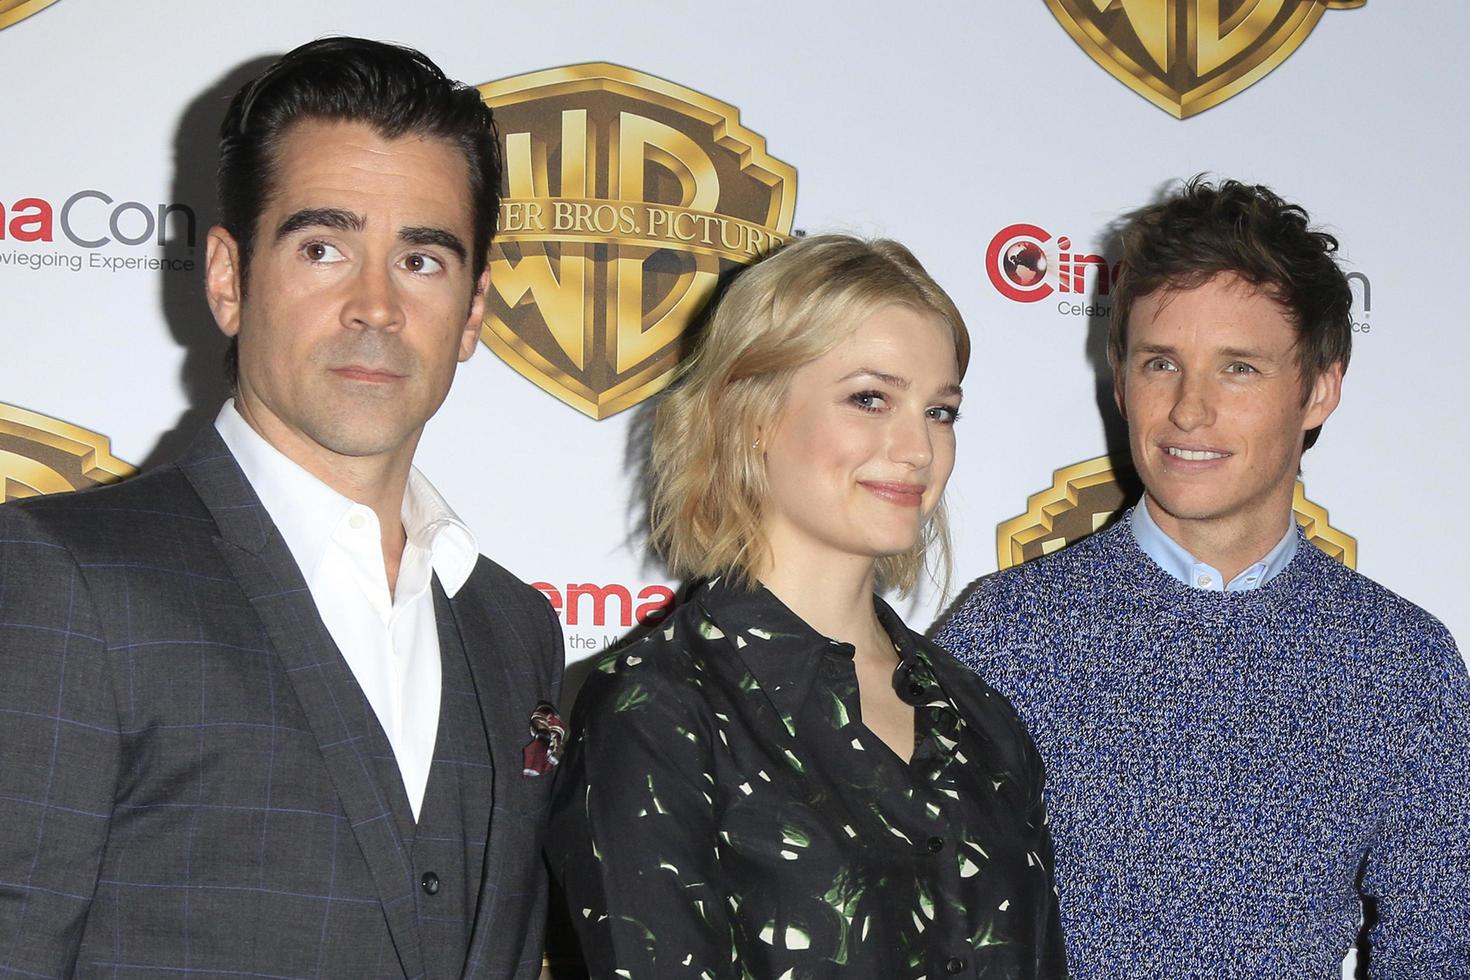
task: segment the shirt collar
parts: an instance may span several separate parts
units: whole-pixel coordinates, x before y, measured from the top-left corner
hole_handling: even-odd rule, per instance
[[[1298,546],[1298,536],[1293,522],[1281,540],[1259,561],[1252,564],[1226,584],[1217,569],[1197,559],[1165,533],[1153,518],[1146,504],[1147,495],[1129,511],[1129,526],[1140,549],[1173,578],[1193,588],[1209,591],[1248,591],[1264,585],[1283,571],[1295,556]]]
[[[405,495],[402,516],[409,541],[429,549],[433,568],[448,597],[453,598],[471,575],[479,559],[479,549],[476,537],[421,472],[411,467]]]
[[[749,672],[781,714],[790,731],[794,718],[810,694],[826,653],[851,662],[855,652],[852,645],[826,637],[811,627],[762,584],[748,590],[722,576],[706,582],[693,597],[719,635],[704,633],[705,638],[733,644]],[[927,686],[932,680],[931,670],[899,617],[877,594],[873,601],[881,624],[894,643],[901,663],[897,677],[913,675]]]
[[[279,531],[308,584],[328,547],[336,527],[357,504],[326,485],[271,445],[245,421],[232,400],[226,402],[216,417],[215,427]],[[410,471],[401,514],[409,544],[429,550],[432,567],[447,595],[452,598],[470,577],[479,555],[476,537],[416,467]]]

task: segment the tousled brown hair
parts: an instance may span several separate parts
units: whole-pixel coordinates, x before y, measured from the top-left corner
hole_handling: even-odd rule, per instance
[[[1121,271],[1112,295],[1108,356],[1116,372],[1126,359],[1128,319],[1137,300],[1161,290],[1185,290],[1197,287],[1222,274],[1231,274],[1266,293],[1282,307],[1297,330],[1296,357],[1305,395],[1319,375],[1339,363],[1345,371],[1351,355],[1351,290],[1334,257],[1339,244],[1333,235],[1310,227],[1308,213],[1300,206],[1286,202],[1268,188],[1227,179],[1213,184],[1198,174],[1166,199],[1135,212],[1122,229]],[[1304,448],[1311,448],[1320,433],[1320,425],[1305,434]]]

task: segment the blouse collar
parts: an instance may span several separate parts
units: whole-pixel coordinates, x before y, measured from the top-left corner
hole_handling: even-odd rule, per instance
[[[853,645],[832,639],[816,631],[762,584],[749,590],[723,576],[706,581],[692,596],[704,614],[699,633],[707,640],[722,641],[733,645],[751,674],[791,727],[791,721],[810,695],[825,654],[852,662],[855,652]],[[895,682],[912,677],[932,678],[932,671],[899,616],[876,594],[873,603],[881,625],[894,644],[899,660]]]

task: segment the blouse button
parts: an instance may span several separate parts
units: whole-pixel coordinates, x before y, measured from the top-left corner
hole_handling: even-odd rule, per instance
[[[956,957],[951,957],[946,964],[946,969],[949,974],[957,974],[964,970],[966,964],[962,958]]]
[[[922,697],[926,691],[926,687],[918,682],[911,682],[909,685],[908,690],[911,696],[916,697]]]
[[[932,836],[928,838],[927,844],[928,850],[932,853],[938,853],[943,850],[944,844],[944,840],[938,836]]]

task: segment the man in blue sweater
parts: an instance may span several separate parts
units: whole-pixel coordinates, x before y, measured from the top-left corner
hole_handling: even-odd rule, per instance
[[[1337,978],[1366,916],[1371,977],[1470,978],[1470,679],[1450,634],[1433,616],[1317,551],[1292,520],[1292,497],[1300,459],[1336,406],[1350,352],[1350,289],[1334,258],[1336,239],[1309,228],[1307,214],[1263,187],[1194,180],[1166,200],[1136,213],[1124,231],[1123,274],[1113,298],[1109,359],[1145,498],[1114,526],[1061,551],[988,578],[943,626],[937,638],[1013,699],[1044,755],[1068,957],[1077,980],[1186,977]]]

